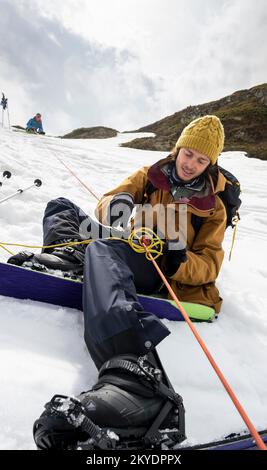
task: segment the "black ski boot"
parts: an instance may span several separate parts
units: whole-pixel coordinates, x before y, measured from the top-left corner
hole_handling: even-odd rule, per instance
[[[73,246],[67,246],[52,248],[54,249],[45,250],[41,253],[33,253],[24,251],[10,257],[7,262],[10,264],[14,264],[18,266],[29,267],[34,270],[45,271],[48,269],[55,270],[60,270],[64,272],[71,272],[76,274],[80,274],[83,272],[85,245],[75,245]],[[71,240],[59,240],[54,243],[55,244],[67,243],[75,240]]]
[[[132,355],[117,356],[106,362],[99,371],[99,380],[92,390],[82,393],[76,398],[71,398],[59,395],[55,395],[50,402],[45,405],[46,410],[34,424],[33,433],[37,448],[41,450],[50,449],[117,449],[142,449],[161,448],[170,449],[185,439],[184,410],[182,398],[176,394],[162,368],[154,367],[154,352],[152,362],[146,356],[138,358]]]

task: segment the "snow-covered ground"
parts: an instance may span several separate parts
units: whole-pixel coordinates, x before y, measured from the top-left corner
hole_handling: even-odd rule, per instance
[[[218,286],[224,299],[223,308],[217,321],[211,324],[197,324],[198,330],[223,371],[256,427],[260,430],[267,426],[267,409],[266,404],[267,382],[266,366],[267,354],[267,205],[267,162],[246,158],[240,152],[227,152],[220,157],[220,164],[238,176],[243,189],[241,215],[232,260],[228,261],[232,233],[231,228],[227,230],[224,245],[226,256],[218,281]],[[0,449],[35,449],[32,434],[32,424],[42,411],[44,404],[56,393],[75,395],[91,386],[96,378],[96,370],[83,342],[83,319],[80,311],[29,301],[22,301],[0,296],[0,421],[1,425]],[[151,164],[164,156],[162,152],[151,152],[118,147],[119,142],[130,140],[131,136],[122,134],[115,138],[104,140],[63,140],[54,138],[33,136],[0,130],[0,182],[3,170],[11,170],[12,176],[0,189],[0,199],[16,190],[31,185],[35,178],[41,178],[44,184],[39,188],[34,188],[0,205],[0,242],[8,242],[38,245],[42,243],[42,215],[47,202],[52,198],[64,196],[72,200],[88,213],[93,213],[96,201],[67,171],[56,157],[62,159],[98,196],[118,183],[129,174],[145,164]],[[182,322],[164,321],[172,333],[158,348],[163,362],[177,392],[183,396],[186,409],[187,444],[192,444],[222,437],[230,432],[243,430],[245,426],[186,324]],[[0,246],[0,261],[6,261],[9,255]],[[8,247],[13,252],[21,251],[20,247]]]

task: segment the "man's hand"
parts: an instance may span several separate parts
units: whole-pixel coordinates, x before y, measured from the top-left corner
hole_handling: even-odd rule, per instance
[[[178,249],[179,245],[178,242],[172,241],[170,240],[165,243],[163,251],[164,258],[162,264],[162,268],[166,276],[169,277],[173,276],[177,271],[182,263],[186,262],[187,260],[186,248]]]
[[[114,226],[118,225],[124,229],[126,229],[134,207],[134,202],[132,196],[129,194],[124,193],[120,193],[114,197],[110,202],[108,218],[110,226],[114,227]]]

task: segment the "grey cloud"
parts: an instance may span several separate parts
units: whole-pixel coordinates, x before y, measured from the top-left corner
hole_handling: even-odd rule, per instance
[[[70,117],[71,126],[106,124],[126,129],[129,125],[134,126],[140,118],[140,105],[143,111],[152,117],[156,101],[152,99],[156,95],[157,85],[148,77],[144,76],[139,69],[138,59],[129,50],[119,50],[113,47],[105,47],[95,43],[87,41],[62,27],[58,22],[38,16],[36,11],[30,9],[26,11],[16,7],[11,1],[0,0],[4,13],[0,15],[0,41],[4,46],[1,53],[1,58],[16,70],[16,80],[21,79],[34,106],[33,113],[37,110],[43,112],[46,121],[50,121],[56,131],[63,130],[60,125],[55,123],[55,116],[63,112]]]
[[[63,27],[63,15],[60,2],[55,2],[26,0],[0,0],[1,9],[0,22],[0,39],[3,46],[0,53],[0,66],[4,63],[2,74],[7,84],[7,76],[12,90],[20,85],[24,92],[24,96],[16,102],[16,115],[22,115],[22,102],[24,109],[43,112],[49,127],[57,132],[80,126],[107,125],[121,129],[132,129],[152,122],[187,106],[219,98],[242,88],[247,88],[267,80],[267,68],[265,34],[267,15],[266,0],[224,0],[220,1],[208,0],[168,0],[168,11],[165,0],[146,0],[139,12],[132,1],[124,2],[119,10],[112,9],[108,0],[109,9],[102,11],[100,6],[95,6],[99,23],[94,24],[96,34],[99,26],[99,41],[104,36],[106,41],[110,38],[109,34],[102,35],[105,23],[109,31],[118,28],[118,37],[133,40],[131,49],[107,46],[82,37],[76,24],[76,34]],[[93,21],[87,9],[84,16],[89,28]],[[42,5],[51,13],[49,20],[45,15]],[[89,4],[85,1],[78,1],[78,8]],[[70,14],[73,1],[66,0]],[[25,106],[25,93],[28,93],[28,107]],[[59,16],[53,15],[56,9]]]
[[[176,74],[164,83],[164,93],[162,97],[162,113],[171,113],[186,106],[198,104],[222,97],[240,89],[248,88],[267,81],[267,56],[265,44],[265,36],[267,8],[265,0],[232,0],[220,2],[220,10],[214,10],[211,15],[207,15],[205,22],[199,21],[199,25],[195,24],[195,30],[189,29],[188,34],[184,34],[184,40],[190,43],[192,52],[189,57],[182,53],[181,66],[176,68]],[[210,6],[212,2],[208,0],[204,2]]]

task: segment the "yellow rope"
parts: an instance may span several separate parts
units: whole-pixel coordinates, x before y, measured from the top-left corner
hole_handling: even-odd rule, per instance
[[[229,261],[231,260],[234,244],[236,237],[237,225],[239,220],[239,216],[237,211],[235,217],[233,217],[232,222],[234,226],[234,230],[233,233],[231,246],[229,256]]]
[[[154,259],[156,259],[163,254],[163,249],[164,243],[153,230],[148,228],[142,227],[136,231],[132,231],[128,239],[128,243],[135,252],[141,253],[145,253],[148,260],[150,260],[148,253],[152,254]],[[145,243],[147,249],[144,248],[143,243]],[[138,244],[134,242],[137,240]]]
[[[143,227],[142,227],[136,231],[132,231],[128,239],[125,239],[117,237],[108,237],[107,239],[119,240],[129,244],[130,247],[136,252],[141,253],[145,253],[148,260],[148,253],[152,254],[154,259],[156,259],[162,255],[164,242],[161,240],[153,230]],[[89,239],[88,240],[76,241],[64,243],[49,245],[32,245],[16,243],[4,242],[0,242],[0,247],[7,251],[10,255],[15,255],[4,246],[12,246],[35,249],[47,249],[65,246],[73,246],[92,243],[95,240]],[[147,242],[147,251],[143,246],[144,241]]]
[[[13,255],[15,254],[6,248],[1,244],[0,245],[1,249],[2,248],[10,254]]]
[[[14,243],[0,242],[0,247],[4,248],[5,249],[3,245],[10,246],[14,246],[28,248],[44,249],[51,248],[59,247],[64,246],[70,246],[84,244],[89,244],[94,240],[83,240],[85,241],[76,242],[78,241],[51,245],[46,246],[38,245],[34,245],[20,244]]]

